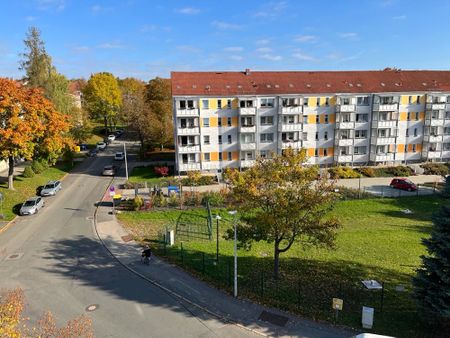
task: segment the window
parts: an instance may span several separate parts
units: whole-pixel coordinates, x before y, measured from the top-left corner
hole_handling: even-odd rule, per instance
[[[420,102],[420,95],[418,95],[416,99],[416,103],[419,104]]]
[[[412,144],[412,152],[416,152],[416,144]]]
[[[218,144],[222,144],[222,135],[218,135]]]
[[[433,110],[431,114],[431,118],[434,119],[439,119],[439,111],[437,110]]]
[[[231,117],[228,117],[227,120],[227,125],[228,127],[232,126],[232,121]]]
[[[446,151],[450,150],[450,143],[443,143],[443,149]]]
[[[260,119],[261,125],[273,125],[273,116],[262,116]]]
[[[384,96],[380,98],[380,103],[383,105],[396,103],[393,96]]]
[[[307,141],[307,136],[308,136],[307,132],[303,132],[301,135],[303,141]]]
[[[202,100],[202,108],[205,109],[209,109],[209,100]]]
[[[303,124],[308,124],[308,117],[309,116],[305,115],[303,117]]]
[[[386,129],[379,129],[378,132],[378,137],[385,138],[383,137],[388,137],[388,130]]]
[[[409,129],[406,129],[406,137],[409,137]]]
[[[315,149],[314,154],[315,157],[318,157],[318,149]]]
[[[254,125],[253,121],[253,117],[241,117],[241,125],[244,127],[253,127]]]
[[[219,116],[218,119],[218,127],[222,127],[222,120]]]
[[[363,123],[368,122],[368,114],[356,114],[356,122],[359,123]]]
[[[414,128],[414,137],[418,136],[417,135],[417,128]]]
[[[415,119],[416,121],[419,120],[419,112],[416,112],[415,115]]]
[[[380,112],[379,115],[379,120],[382,121],[387,121],[388,119],[388,113],[386,112]]]
[[[227,137],[229,145],[230,144],[232,143],[232,135],[228,135]]]
[[[321,98],[317,97],[316,102],[316,106],[320,106],[320,99]]]
[[[227,102],[227,109],[231,109],[232,107],[232,103],[231,99],[228,99]]]
[[[261,143],[266,143],[273,142],[273,133],[263,133],[261,134],[260,135],[260,139]]]
[[[407,114],[407,120],[410,121],[411,119],[411,114],[409,111]]]
[[[181,145],[182,146],[192,146],[196,145],[196,137],[194,136],[182,136],[180,137],[179,138],[179,142]]]
[[[368,138],[367,137],[367,130],[355,130],[355,138],[362,139]]]
[[[350,98],[342,98],[342,105],[350,105]]]
[[[317,124],[321,123],[319,121],[319,115],[317,115],[315,116],[316,124]]]
[[[210,137],[209,135],[205,135],[204,134],[203,139],[205,145],[209,145],[210,143]]]
[[[232,161],[232,152],[228,152],[227,155],[227,157],[228,161]]]
[[[218,99],[220,100],[217,100],[218,109],[222,109],[222,100]]]
[[[309,98],[304,98],[304,106],[308,106],[309,100]]]
[[[252,108],[253,106],[253,101],[251,100],[241,100],[240,103],[240,108]]]
[[[273,98],[262,98],[260,102],[260,107],[274,107],[274,105],[275,99]]]
[[[260,153],[260,157],[263,158],[267,158],[268,152],[265,150],[261,150]]]
[[[283,97],[282,102],[283,107],[294,107],[298,106],[298,103],[299,99],[297,98],[284,98]]]
[[[350,153],[349,148],[347,147],[340,147],[340,155],[349,155]]]
[[[412,102],[412,98],[414,97],[410,96],[408,98],[408,103],[411,104]]]
[[[328,150],[329,149],[325,148],[323,150],[323,156],[328,156]]]
[[[185,129],[183,128],[187,128],[187,119],[182,118],[181,120],[180,118],[180,128]]]
[[[287,133],[282,133],[282,141],[285,142],[291,142],[295,141],[295,137],[294,132],[285,132]]]
[[[194,109],[194,101],[192,100],[187,100],[187,105],[188,109]]]
[[[357,155],[363,155],[367,153],[367,147],[365,146],[358,146],[354,147],[354,154]]]
[[[369,97],[367,96],[363,96],[365,97],[357,97],[357,105],[360,106],[365,106],[369,105]]]
[[[445,116],[446,119],[450,119],[450,111],[446,111]]]
[[[328,97],[326,97],[325,101],[325,105],[328,106],[329,106],[329,104],[330,98]]]
[[[182,160],[183,164],[191,163],[196,162],[195,154],[182,154]]]
[[[210,161],[210,153],[204,153],[204,161],[208,161],[206,162]]]
[[[319,140],[319,134],[317,131],[315,134],[315,140]]]
[[[382,146],[377,146],[376,149],[376,153],[379,154],[386,154],[387,152],[387,147],[384,145],[380,145]]]
[[[220,152],[219,151],[218,156],[219,161],[222,161],[223,156],[222,158],[222,152]]]
[[[450,135],[450,127],[445,127],[444,130],[444,134],[446,135]]]
[[[203,127],[208,127],[210,126],[210,122],[209,118],[203,118]]]
[[[324,133],[324,139],[327,140],[328,140],[328,133],[326,130]]]
[[[179,100],[179,108],[182,109],[186,109],[186,102],[185,100],[181,100],[180,102]]]
[[[329,122],[329,115],[328,114],[324,116],[324,120],[325,124],[328,124]]]
[[[241,134],[241,142],[244,143],[254,143],[255,141],[254,134]]]
[[[295,124],[295,116],[291,115],[287,115],[289,116],[283,116],[283,123],[286,124]]]

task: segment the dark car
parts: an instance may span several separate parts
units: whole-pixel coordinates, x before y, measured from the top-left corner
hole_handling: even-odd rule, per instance
[[[390,184],[391,189],[392,188],[399,189],[409,191],[416,191],[418,186],[408,179],[404,178],[393,178]]]

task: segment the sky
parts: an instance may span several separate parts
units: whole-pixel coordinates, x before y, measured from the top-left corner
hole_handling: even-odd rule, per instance
[[[119,77],[135,77],[146,81],[157,76],[169,77],[171,71],[241,71],[247,68],[254,70],[364,70],[394,67],[405,69],[450,69],[450,51],[448,17],[450,1],[440,0],[274,0],[229,0],[189,1],[155,0],[92,1],[80,0],[0,0],[0,77],[22,78],[23,74],[18,68],[20,54],[25,51],[23,41],[30,26],[35,26],[40,30],[47,49],[58,71],[70,78],[89,77],[92,73],[107,71]]]

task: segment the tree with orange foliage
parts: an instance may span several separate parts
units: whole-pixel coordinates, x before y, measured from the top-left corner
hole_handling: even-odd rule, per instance
[[[8,160],[9,169],[8,172],[8,188],[13,190],[14,159],[22,157],[31,160],[36,154],[53,162],[66,148],[73,148],[73,142],[68,133],[70,126],[68,121],[68,117],[58,112],[50,101],[44,97],[40,89],[32,88],[26,88],[16,81],[4,78],[0,78],[0,158]]]

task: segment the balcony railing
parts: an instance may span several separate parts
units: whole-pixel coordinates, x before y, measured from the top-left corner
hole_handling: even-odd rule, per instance
[[[443,126],[444,124],[444,120],[442,119],[435,119],[431,118],[433,119],[426,119],[425,121],[425,125],[428,126]]]
[[[353,121],[346,121],[344,122],[337,122],[336,124],[336,128],[339,129],[354,129],[355,127],[355,122]]]
[[[371,153],[370,156],[370,160],[374,162],[380,162],[393,161],[394,159],[394,153]]]
[[[301,123],[285,124],[283,123],[278,125],[278,131],[280,132],[284,132],[301,131],[302,129],[302,125]]]
[[[426,109],[429,110],[442,110],[446,109],[446,103],[444,102],[440,102],[442,103],[427,103],[426,105]]]
[[[196,144],[179,144],[178,147],[179,152],[186,153],[191,153],[200,152],[200,146]]]
[[[250,167],[254,165],[255,164],[255,160],[243,160],[241,159],[240,163],[240,167]]]
[[[349,146],[353,145],[354,141],[352,138],[347,138],[349,139],[337,139],[335,140],[335,144],[339,146]]]
[[[335,162],[342,163],[347,163],[352,162],[353,159],[351,154],[347,154],[345,155],[335,155],[334,158]]]
[[[337,112],[355,112],[356,110],[356,105],[352,104],[350,105],[337,105],[336,108]]]
[[[239,108],[239,111],[240,115],[256,115],[256,108],[254,107],[246,107],[244,108]]]
[[[241,141],[240,145],[240,149],[243,150],[255,150],[256,148],[256,144],[255,142],[243,143]]]
[[[281,149],[286,149],[290,148],[294,149],[298,149],[302,147],[302,141],[300,140],[283,140],[281,143]]]
[[[284,114],[298,114],[303,112],[303,106],[299,106],[301,105],[297,106],[283,107],[281,109],[281,113]]]
[[[398,103],[394,103],[390,104],[374,104],[373,106],[373,110],[376,111],[397,111],[398,109]]]
[[[443,135],[428,135],[424,136],[424,142],[435,143],[439,143],[443,141]]]
[[[395,144],[396,140],[396,137],[392,136],[382,137],[384,136],[376,136],[371,138],[371,144],[378,145],[388,145]]]
[[[239,130],[241,131],[239,132],[246,133],[255,133],[256,131],[256,126],[254,125],[241,125]]]
[[[442,151],[440,150],[424,150],[422,153],[422,157],[426,159],[436,159],[441,158],[442,154]]]
[[[180,135],[196,135],[200,134],[200,130],[199,127],[187,127],[185,128],[178,128],[177,130],[177,134]]]
[[[197,108],[188,108],[186,109],[177,109],[176,114],[178,116],[199,116],[199,109]]]
[[[389,128],[396,127],[398,121],[396,120],[376,120],[378,121],[373,121],[372,126],[374,128]]]
[[[200,170],[200,163],[198,162],[189,162],[185,163],[181,162],[179,165],[179,171],[185,171]]]

